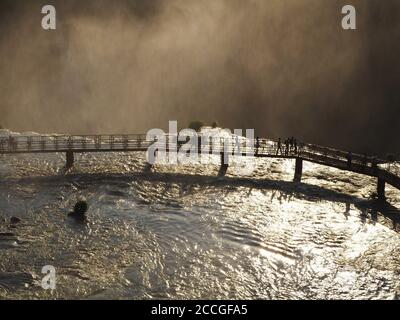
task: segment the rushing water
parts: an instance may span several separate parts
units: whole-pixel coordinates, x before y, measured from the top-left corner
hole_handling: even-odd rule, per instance
[[[209,164],[147,167],[144,153],[78,154],[75,167],[65,175],[61,170],[65,161],[64,154],[0,156],[0,298],[105,298],[147,299],[151,298],[304,299],[342,299],[366,298],[393,299],[400,291],[400,229],[399,223],[400,192],[387,186],[388,204],[382,205],[372,199],[376,189],[374,179],[305,162],[302,184],[291,183],[295,166],[292,160],[257,159],[255,172],[248,177],[237,176],[231,167],[225,177],[217,177],[220,159],[210,156]],[[66,216],[78,198],[85,197],[90,204],[88,224],[73,222]],[[57,287],[53,292],[41,288],[41,268],[46,265],[54,265],[57,273]],[[9,220],[13,215],[23,219],[19,224],[11,227]]]

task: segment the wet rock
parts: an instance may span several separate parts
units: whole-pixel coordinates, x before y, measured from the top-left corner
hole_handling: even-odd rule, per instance
[[[68,215],[73,218],[77,220],[84,221],[86,220],[86,213],[88,209],[88,205],[87,201],[83,200],[82,200],[80,201],[79,201],[75,204],[73,212],[70,212]]]
[[[76,203],[74,207],[74,212],[80,214],[84,214],[86,213],[88,209],[88,205],[86,201],[82,200]]]

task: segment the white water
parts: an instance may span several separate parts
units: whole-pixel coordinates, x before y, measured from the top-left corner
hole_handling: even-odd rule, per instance
[[[291,183],[294,172],[294,161],[257,159],[255,172],[248,178],[237,176],[231,167],[225,178],[217,178],[220,158],[211,156],[209,165],[154,166],[151,170],[147,167],[144,154],[133,153],[77,154],[75,167],[65,176],[59,173],[65,162],[65,154],[0,156],[0,298],[193,298],[340,299],[367,298],[392,299],[400,289],[400,230],[399,223],[400,192],[387,186],[388,205],[381,205],[371,199],[376,189],[376,181],[370,178],[308,163],[304,165],[303,184]],[[79,197],[85,197],[90,204],[88,224],[82,225],[65,217]],[[40,288],[41,267],[51,264],[57,268],[57,289],[52,292]],[[19,216],[23,221],[12,229],[8,222],[11,216]]]

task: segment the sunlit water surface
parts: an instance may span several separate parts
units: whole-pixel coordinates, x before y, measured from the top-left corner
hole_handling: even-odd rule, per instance
[[[382,205],[372,199],[376,189],[376,183],[373,179],[317,165],[305,163],[302,183],[292,183],[294,164],[292,160],[257,159],[254,173],[247,177],[237,175],[231,167],[225,177],[218,177],[219,157],[210,157],[208,165],[155,166],[151,169],[146,165],[145,154],[133,153],[76,155],[76,167],[64,175],[61,170],[65,161],[64,154],[0,156],[0,298],[30,298],[149,299],[153,298],[296,299],[393,299],[400,291],[400,230],[399,221],[400,195],[397,190],[387,187],[388,204]],[[90,204],[88,224],[82,224],[66,217],[79,197],[85,197]],[[57,278],[56,291],[41,289],[41,268],[52,264],[56,269]],[[11,216],[21,217],[22,222],[13,227],[8,223]]]

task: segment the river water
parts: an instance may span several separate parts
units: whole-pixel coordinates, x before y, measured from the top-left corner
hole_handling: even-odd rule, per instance
[[[65,154],[0,156],[0,298],[135,299],[169,298],[196,299],[394,299],[400,292],[400,192],[387,186],[388,204],[379,204],[373,199],[376,189],[375,179],[305,162],[302,183],[293,183],[294,160],[256,159],[254,172],[245,177],[236,174],[230,167],[225,177],[218,177],[220,158],[209,156],[209,164],[163,165],[147,166],[145,153],[99,153],[76,155],[76,166],[65,174],[60,170],[65,164]],[[77,200],[83,197],[89,202],[88,221],[85,225],[66,217]],[[41,287],[42,269],[47,264],[56,268],[56,290],[45,290]],[[21,222],[11,227],[9,219],[14,216],[21,218]]]

